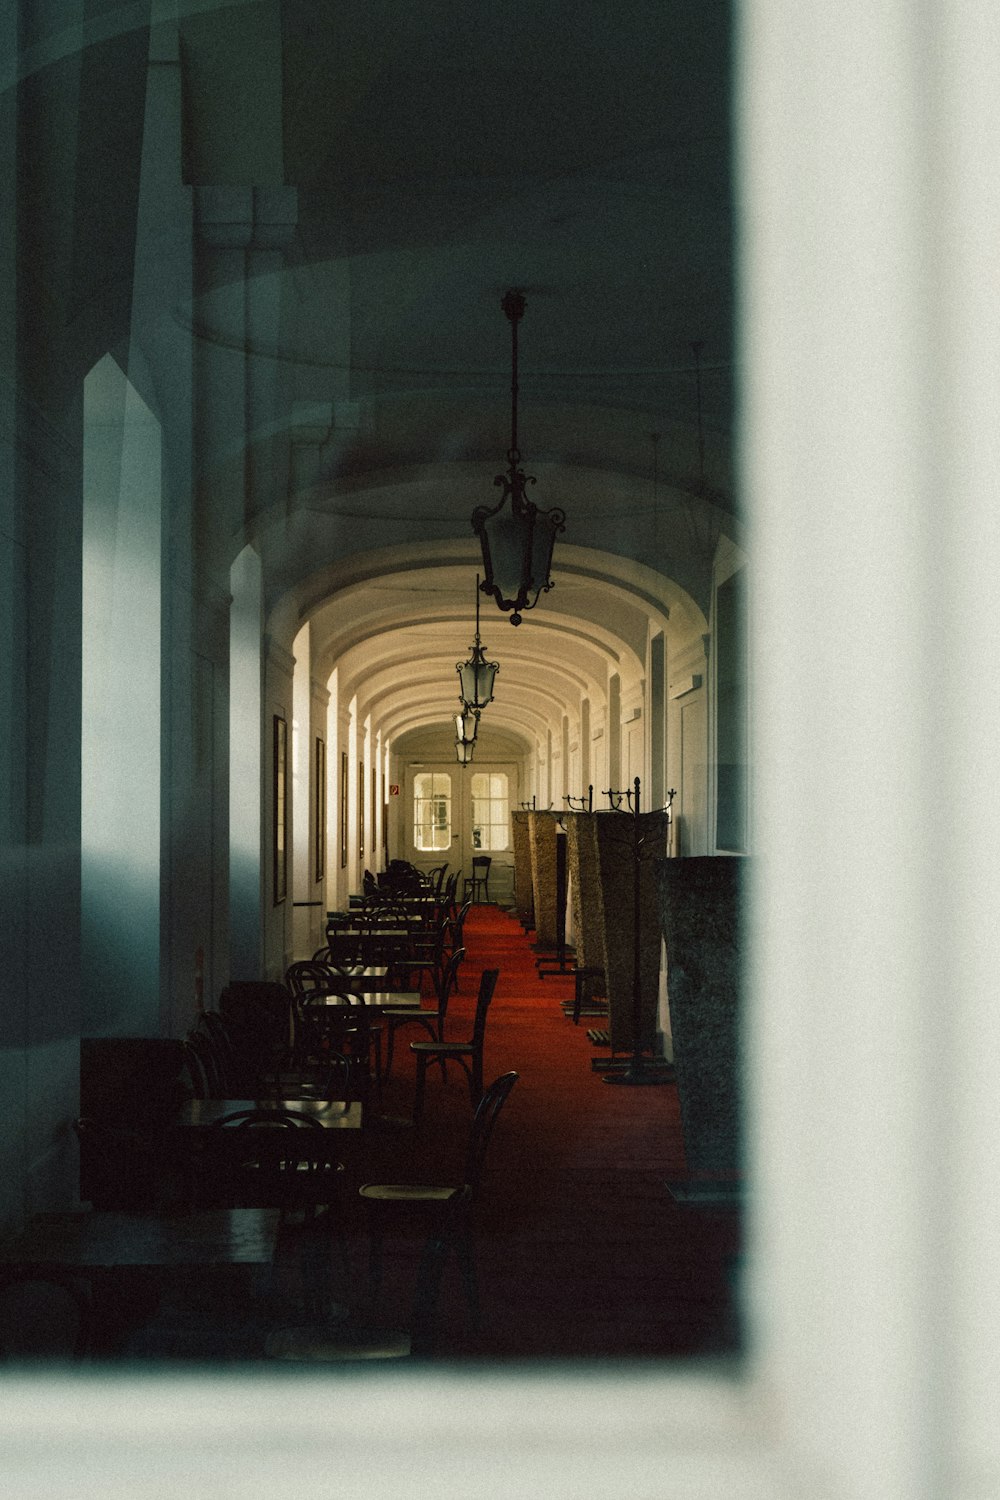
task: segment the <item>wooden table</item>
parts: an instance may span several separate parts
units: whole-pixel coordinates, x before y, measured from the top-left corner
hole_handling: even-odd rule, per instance
[[[192,1292],[210,1300],[216,1315],[237,1324],[260,1295],[260,1278],[271,1276],[281,1215],[277,1208],[234,1208],[187,1213],[147,1214],[95,1210],[36,1215],[21,1234],[0,1248],[0,1281],[6,1276],[48,1275],[65,1286],[89,1285],[84,1318],[90,1355],[104,1360],[121,1356],[135,1330],[156,1311],[167,1288],[172,1287],[186,1300]]]
[[[406,951],[414,935],[409,929],[394,926],[390,927],[327,928],[327,945],[333,955],[339,953],[363,964],[405,961]]]
[[[247,1208],[165,1215],[94,1211],[40,1214],[34,1217],[21,1235],[0,1248],[0,1263],[23,1266],[49,1265],[88,1271],[127,1267],[159,1267],[210,1265],[271,1265],[279,1223],[279,1210]]]
[[[389,972],[388,965],[381,964],[368,966],[354,965],[342,970],[328,965],[335,983],[342,988],[357,993],[373,990],[385,985]]]
[[[374,991],[357,996],[358,1002],[355,1006],[350,999],[340,994],[308,993],[303,997],[303,1002],[311,1007],[346,1007],[373,1015],[379,1015],[389,1012],[410,1012],[419,1009],[421,1004],[421,992],[417,990],[401,990],[397,991]]]

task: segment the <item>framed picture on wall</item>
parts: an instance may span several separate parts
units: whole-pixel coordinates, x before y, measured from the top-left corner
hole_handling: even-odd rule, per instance
[[[340,781],[340,864],[342,869],[346,868],[348,860],[348,756],[346,751],[341,751]]]
[[[286,900],[287,888],[287,722],[282,716],[273,715],[273,901],[276,906]]]
[[[326,827],[326,746],[323,738],[317,737],[315,743],[315,880],[320,881],[325,877]]]
[[[365,789],[364,762],[359,760],[358,767],[357,796],[358,837],[358,851],[359,863],[363,865],[365,850]]]

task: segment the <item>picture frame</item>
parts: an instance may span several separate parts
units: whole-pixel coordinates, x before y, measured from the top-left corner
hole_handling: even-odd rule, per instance
[[[348,784],[349,776],[348,755],[346,751],[341,751],[340,781],[340,863],[341,869],[345,869],[348,862]]]
[[[358,768],[357,793],[358,841],[358,855],[359,863],[363,868],[365,851],[365,786],[364,761],[359,759]]]
[[[287,850],[288,794],[287,721],[281,715],[275,714],[273,718],[272,769],[273,857],[273,902],[275,906],[283,903],[287,896]]]
[[[314,838],[315,855],[314,874],[316,882],[324,880],[326,869],[327,780],[326,744],[322,737],[317,736],[315,742]]]

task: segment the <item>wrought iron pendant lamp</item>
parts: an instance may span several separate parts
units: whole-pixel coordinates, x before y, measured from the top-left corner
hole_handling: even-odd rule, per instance
[[[466,742],[460,739],[456,743],[456,754],[458,763],[464,766],[471,764],[475,746],[475,742]]]
[[[509,612],[512,625],[520,624],[523,610],[535,607],[540,594],[554,587],[549,574],[556,535],[565,529],[565,513],[556,507],[542,512],[526,497],[526,486],[537,482],[533,476],[525,476],[517,443],[518,370],[518,325],[525,309],[525,297],[519,290],[508,290],[500,303],[512,329],[512,421],[507,473],[497,475],[494,483],[504,491],[496,507],[478,506],[470,521],[479,538],[482,548],[485,576],[480,589],[494,597],[500,610]]]
[[[476,625],[475,638],[470,657],[466,662],[455,664],[460,682],[460,697],[466,711],[473,713],[477,719],[482,709],[492,701],[495,676],[499,670],[499,664],[485,660],[485,649],[481,643],[479,627],[480,600],[480,580],[477,574],[476,586]]]
[[[456,715],[457,740],[471,745],[476,741],[480,716],[478,711],[470,709],[463,704],[461,712]]]

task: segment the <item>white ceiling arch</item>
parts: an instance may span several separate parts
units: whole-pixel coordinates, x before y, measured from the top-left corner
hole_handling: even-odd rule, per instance
[[[370,716],[386,742],[424,726],[448,726],[459,704],[455,664],[467,657],[475,629],[477,546],[473,537],[468,543],[398,545],[326,565],[290,591],[271,617],[277,629],[310,621],[312,675],[325,683],[336,667],[341,707],[355,699],[361,719]],[[516,629],[487,597],[480,595],[480,632],[488,659],[501,663],[488,721],[538,742],[548,732],[561,739],[563,717],[577,725],[585,698],[598,715],[606,701],[610,674],[618,674],[624,694],[642,691],[649,634],[661,629],[679,644],[707,628],[703,613],[685,591],[656,569],[614,554],[559,544],[553,563],[554,587]]]

